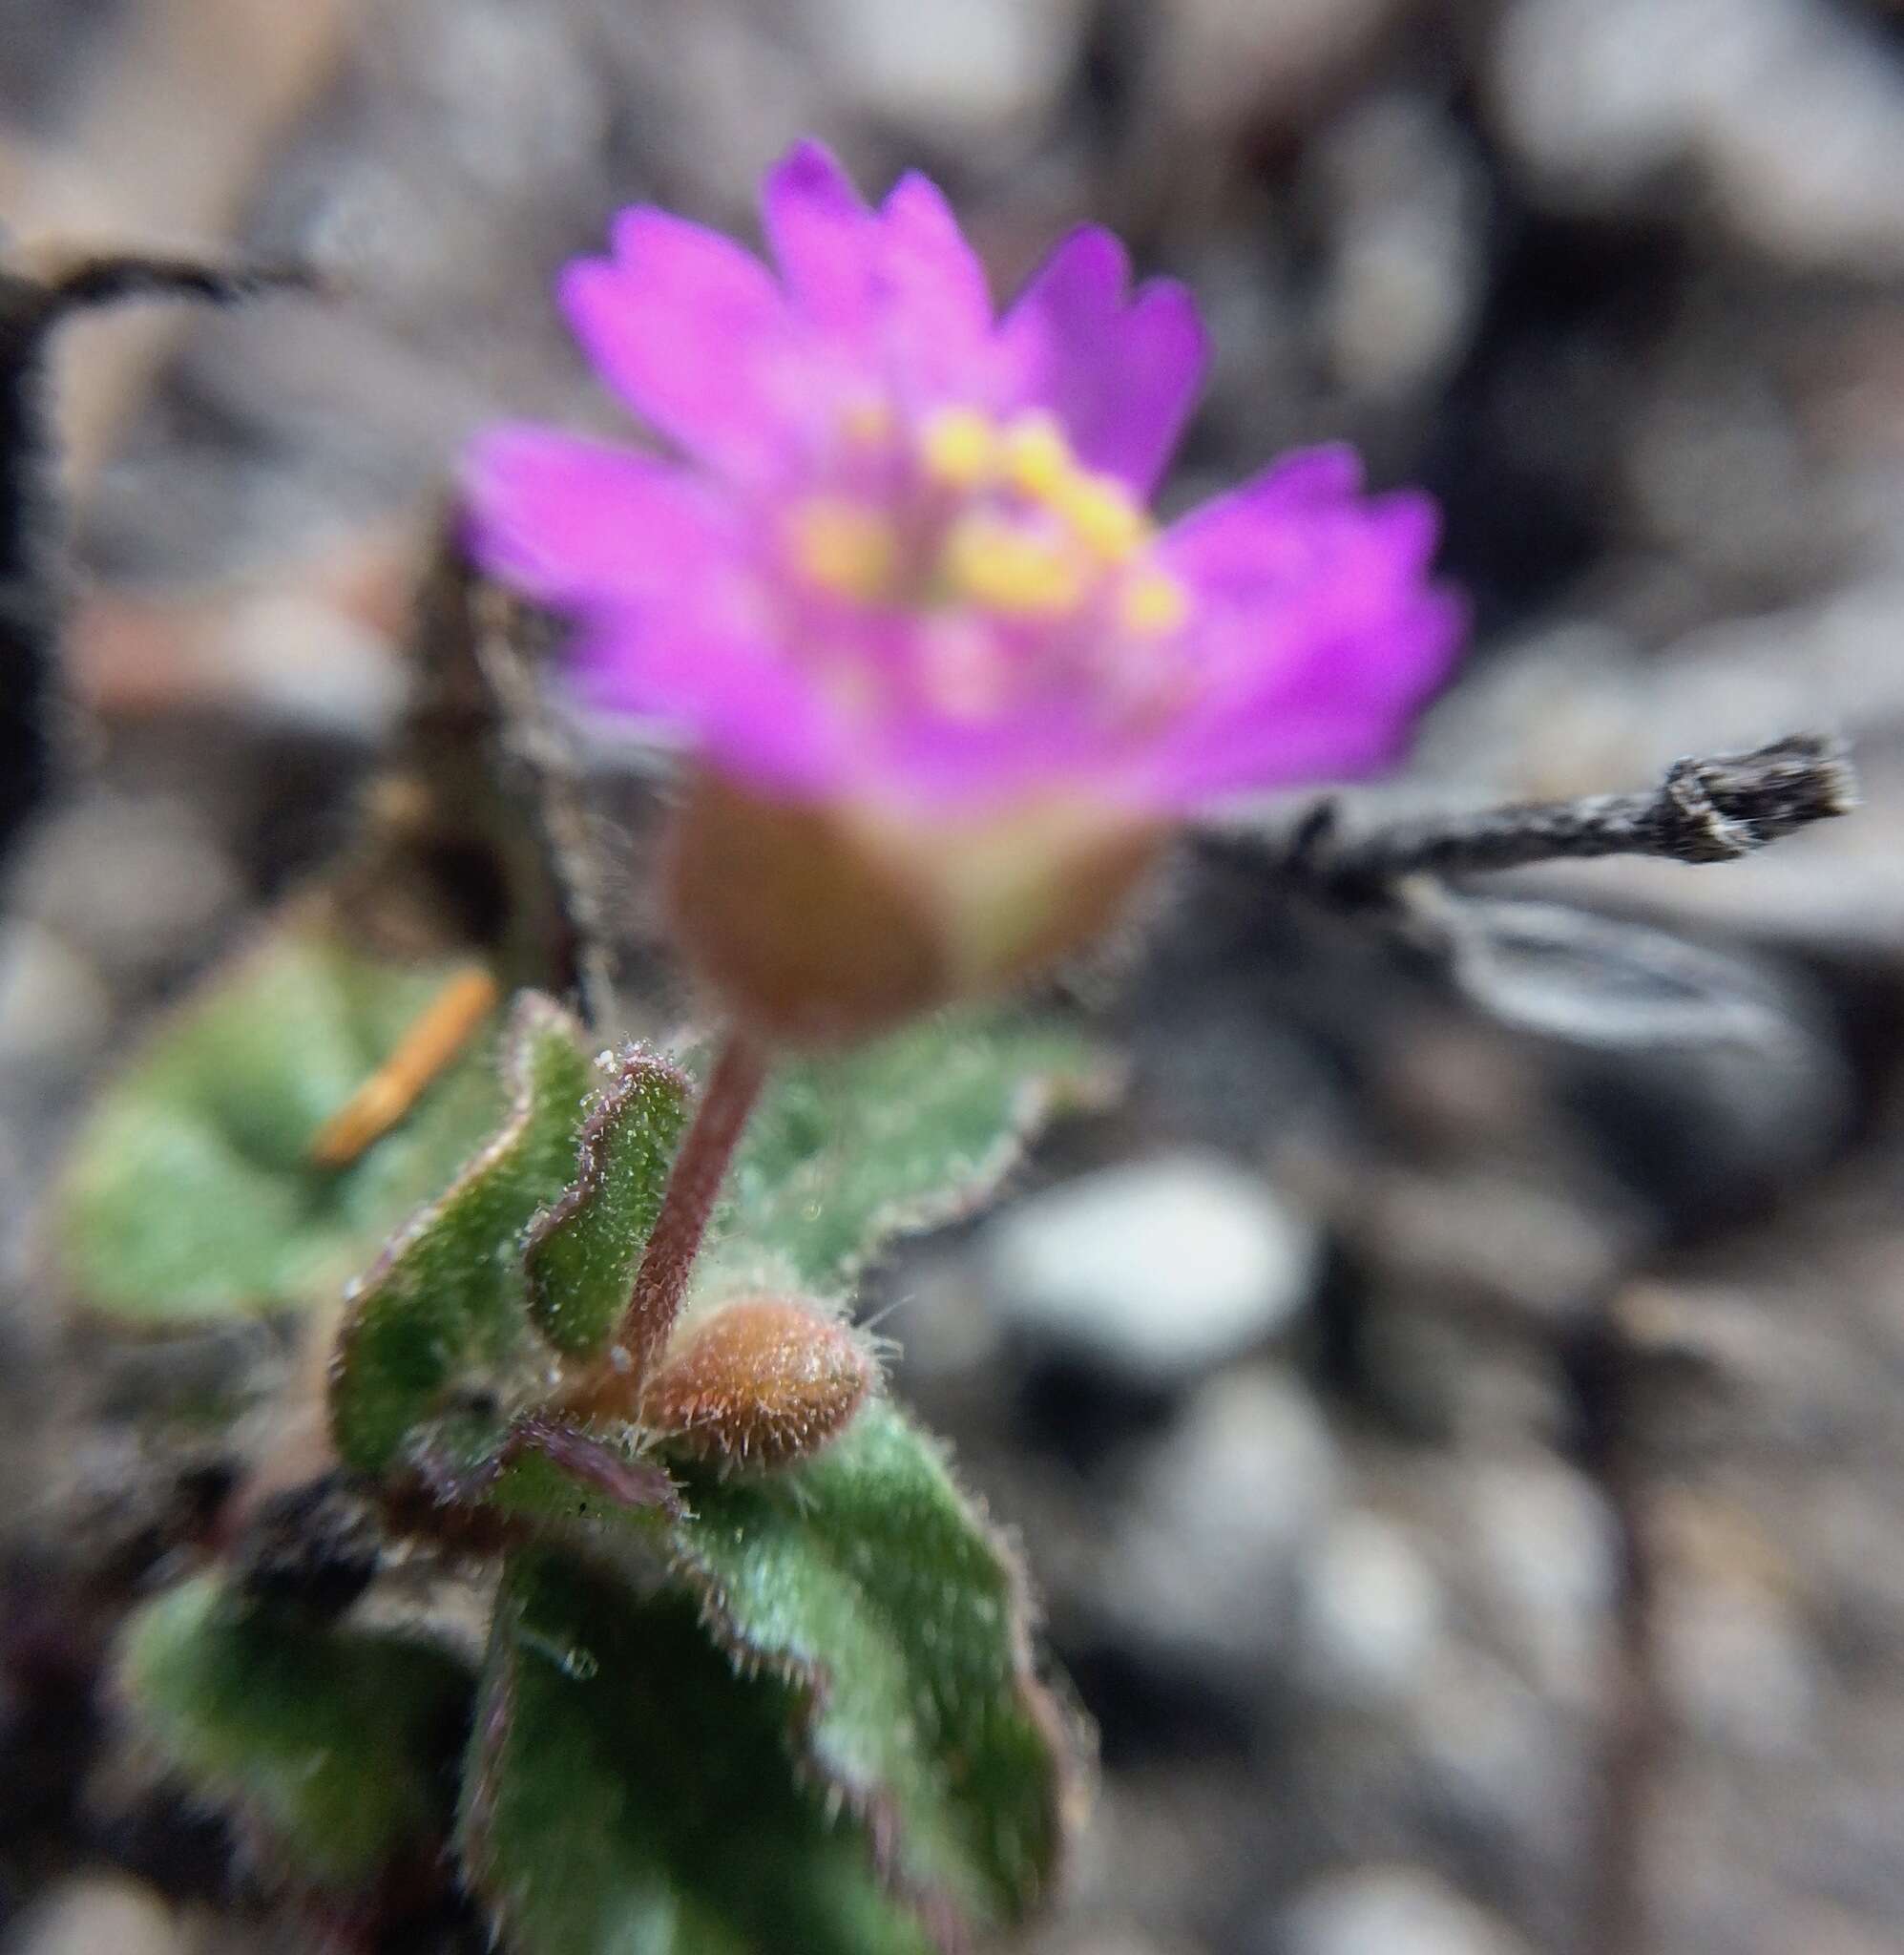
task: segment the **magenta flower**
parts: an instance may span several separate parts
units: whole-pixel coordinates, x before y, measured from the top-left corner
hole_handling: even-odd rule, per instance
[[[1140,835],[1213,796],[1368,769],[1392,755],[1414,709],[1444,674],[1460,632],[1459,604],[1427,579],[1436,517],[1422,495],[1361,496],[1355,457],[1338,447],[1302,452],[1161,531],[1145,508],[1195,400],[1208,348],[1192,299],[1175,283],[1130,285],[1125,251],[1105,230],[1069,236],[1002,315],[942,193],[913,174],[869,209],[827,152],[806,142],[767,176],[763,209],[777,274],[727,238],[649,207],[619,216],[611,258],[570,265],[559,297],[581,345],[605,379],[678,452],[672,460],[537,427],[501,427],[478,441],[466,478],[473,550],[490,572],[575,620],[574,674],[593,704],[673,722],[728,799],[823,816],[877,837],[893,874],[916,882],[926,849],[940,859],[928,879],[1050,949],[1025,915],[1023,844],[1036,828],[1063,836],[1045,881],[1071,873],[1087,832]]]

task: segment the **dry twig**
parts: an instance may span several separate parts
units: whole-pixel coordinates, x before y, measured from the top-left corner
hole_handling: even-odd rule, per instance
[[[1375,897],[1407,876],[1497,871],[1565,859],[1634,855],[1706,864],[1737,859],[1814,822],[1849,812],[1857,801],[1855,774],[1840,743],[1820,735],[1795,734],[1750,752],[1678,760],[1652,791],[1408,817],[1353,836],[1342,833],[1339,803],[1332,798],[1314,805],[1282,842],[1223,830],[1206,838],[1220,851],[1242,849],[1294,880],[1340,899]]]
[[[1825,1063],[1786,988],[1735,950],[1698,945],[1667,932],[1567,905],[1477,896],[1446,886],[1442,877],[1570,859],[1637,854],[1696,864],[1731,861],[1814,822],[1850,811],[1857,798],[1855,775],[1840,745],[1818,735],[1793,735],[1751,752],[1678,761],[1652,791],[1405,818],[1345,835],[1334,797],[1315,804],[1280,836],[1234,830],[1203,832],[1201,845],[1217,861],[1271,876],[1312,901],[1373,914],[1393,926],[1462,993],[1496,1019],[1582,1044],[1628,1048],[1740,1045]]]

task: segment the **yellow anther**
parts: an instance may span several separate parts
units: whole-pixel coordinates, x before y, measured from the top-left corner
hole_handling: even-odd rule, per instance
[[[963,490],[974,488],[990,475],[996,460],[999,434],[994,423],[977,409],[948,408],[937,410],[926,422],[921,432],[921,455],[927,471],[933,479],[948,487]]]
[[[791,545],[800,567],[811,581],[832,595],[861,601],[876,599],[889,588],[896,565],[897,541],[887,519],[872,510],[842,498],[821,496],[806,502],[794,512]]]
[[[1052,617],[1076,609],[1086,592],[1085,570],[1074,553],[989,515],[974,513],[957,522],[946,543],[943,569],[952,588],[959,596],[993,611],[1015,617]]]
[[[1132,632],[1148,636],[1160,636],[1174,631],[1185,622],[1189,614],[1189,597],[1183,586],[1176,579],[1158,570],[1145,570],[1131,579],[1122,590],[1119,606],[1122,622]]]
[[[1123,562],[1147,539],[1151,529],[1145,515],[1122,486],[1109,477],[1076,473],[1056,498],[1057,510],[1089,550],[1107,562]]]
[[[1004,471],[1011,484],[1030,498],[1055,504],[1076,479],[1078,470],[1068,442],[1058,422],[1049,413],[1034,412],[1017,417],[1004,431]]]

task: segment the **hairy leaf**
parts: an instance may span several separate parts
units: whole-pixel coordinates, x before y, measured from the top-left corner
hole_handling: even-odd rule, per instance
[[[776,1069],[737,1158],[714,1244],[698,1283],[701,1292],[785,1288],[835,1293],[893,1237],[968,1213],[988,1196],[1019,1157],[1025,1137],[1057,1104],[1092,1096],[1103,1067],[1083,1038],[1063,1026],[996,1014],[929,1019],[879,1043],[847,1053],[791,1060]]]
[[[621,1056],[617,1080],[597,1096],[581,1132],[573,1186],[531,1230],[526,1257],[532,1313],[537,1328],[554,1348],[568,1354],[589,1354],[606,1342],[629,1299],[635,1272],[659,1213],[672,1161],[686,1123],[691,1085],[680,1069],[636,1046]]]
[[[747,1479],[706,1476],[684,1482],[690,1513],[673,1528],[677,1574],[700,1594],[711,1627],[738,1662],[784,1676],[798,1695],[795,1746],[806,1769],[868,1820],[890,1881],[918,1903],[927,1919],[994,1926],[1021,1918],[1055,1876],[1079,1789],[1078,1733],[1034,1672],[1028,1604],[1016,1565],[951,1479],[935,1445],[888,1401],[873,1400],[832,1445],[785,1474]]]
[[[424,1087],[409,1114],[343,1168],[318,1166],[311,1149],[321,1128],[372,1076],[463,963],[393,961],[349,947],[316,907],[295,914],[184,1005],[114,1083],[81,1128],[54,1196],[53,1233],[65,1274],[78,1302],[130,1322],[157,1326],[301,1306],[334,1293],[412,1207],[440,1188],[495,1119],[499,1097],[487,1036]]]
[[[863,1829],[793,1779],[782,1734],[798,1711],[795,1693],[770,1674],[743,1679],[707,1637],[687,1596],[665,1591],[638,1600],[625,1587],[554,1552],[513,1556],[492,1637],[466,1776],[460,1839],[468,1876],[512,1947],[526,1955],[919,1955],[927,1944],[912,1920],[880,1892]]]
[[[491,1393],[519,1356],[527,1337],[527,1304],[520,1243],[531,1219],[562,1192],[574,1171],[576,1139],[595,1075],[578,1045],[575,1022],[548,1000],[532,992],[517,999],[503,1061],[510,1106],[500,1128],[440,1198],[417,1214],[354,1293],[341,1333],[331,1389],[332,1427],[342,1457],[355,1470],[380,1474],[400,1457],[407,1435],[432,1418],[458,1389]]]
[[[299,1884],[336,1889],[366,1888],[401,1864],[428,1865],[453,1823],[454,1755],[468,1718],[474,1678],[446,1650],[411,1635],[320,1625],[291,1612],[245,1608],[210,1576],[191,1580],[145,1608],[132,1622],[120,1650],[118,1677],[133,1715],[168,1765],[203,1796],[232,1810],[266,1842],[285,1878]]]

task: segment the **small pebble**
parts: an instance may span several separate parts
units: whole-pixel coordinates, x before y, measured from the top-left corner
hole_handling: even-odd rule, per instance
[[[1482,1466],[1472,1476],[1469,1511],[1493,1602],[1513,1645],[1546,1698],[1591,1708],[1603,1689],[1604,1648],[1619,1608],[1619,1543],[1613,1516],[1587,1480],[1554,1460],[1524,1454]]]
[[[860,104],[898,123],[948,136],[998,135],[1035,123],[1048,114],[1078,55],[1086,11],[1078,0],[919,0],[901,8],[883,0],[812,0],[819,26],[839,67],[835,79]]]
[[[1297,1569],[1327,1517],[1340,1472],[1335,1446],[1318,1404],[1297,1380],[1266,1367],[1236,1372],[1206,1384],[1143,1459],[1124,1521],[1110,1544],[1101,1577],[1103,1611],[1131,1641],[1158,1654],[1244,1682],[1282,1648]]]
[[[186,1944],[172,1911],[154,1892],[117,1876],[89,1874],[73,1877],[47,1896],[14,1929],[4,1944],[4,1955],[180,1955]]]
[[[989,1275],[1006,1320],[1029,1339],[1130,1382],[1150,1385],[1191,1380],[1287,1328],[1312,1293],[1320,1250],[1313,1225],[1264,1183],[1217,1156],[1183,1153],[1105,1170],[1051,1190],[1027,1203],[997,1225],[990,1242]]]
[[[1444,1627],[1445,1601],[1435,1576],[1400,1528],[1373,1513],[1355,1511],[1339,1518],[1301,1574],[1297,1625],[1305,1671],[1320,1690],[1344,1700],[1370,1706],[1401,1697],[1412,1688]]]
[[[1367,1866],[1329,1875],[1308,1889],[1278,1916],[1252,1945],[1252,1955],[1521,1955],[1524,1944],[1492,1916],[1468,1902],[1427,1869],[1403,1864]]]
[[[26,918],[14,918],[0,924],[0,1066],[29,1065],[40,1070],[81,1062],[105,1036],[110,999],[94,966],[51,931]]]
[[[201,956],[207,939],[240,895],[235,867],[197,811],[171,798],[99,794],[77,803],[42,824],[24,840],[8,893],[9,907],[52,930],[73,950],[94,959],[108,979],[141,978]]]

